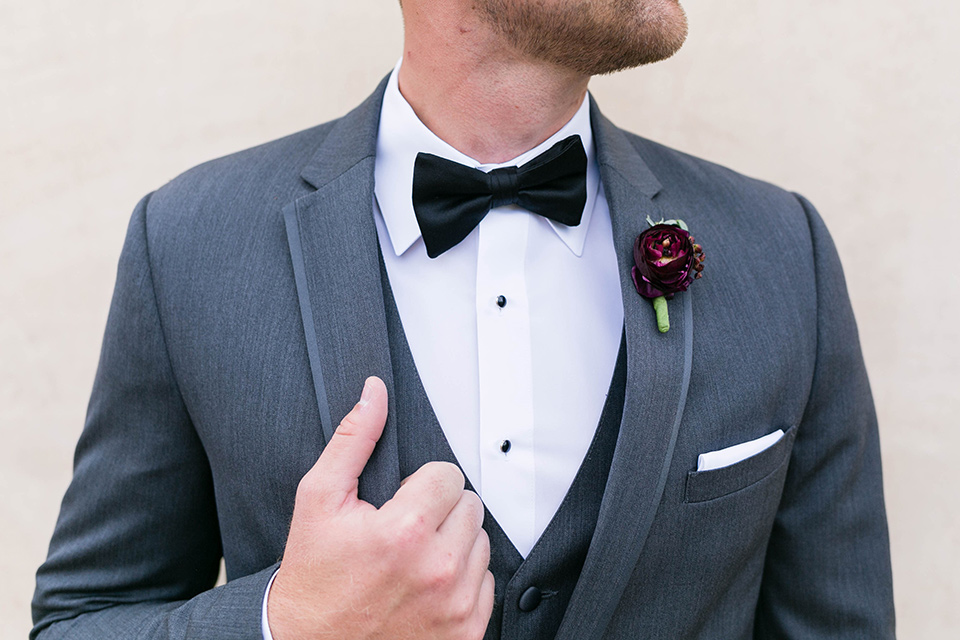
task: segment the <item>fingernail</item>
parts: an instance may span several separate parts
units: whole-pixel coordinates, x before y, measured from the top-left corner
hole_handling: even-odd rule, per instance
[[[372,392],[371,386],[368,378],[364,384],[364,385],[358,405],[362,408],[366,406],[369,402],[371,398]]]

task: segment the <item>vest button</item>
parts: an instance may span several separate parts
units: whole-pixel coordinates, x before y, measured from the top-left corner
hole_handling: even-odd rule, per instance
[[[542,596],[541,590],[534,586],[531,586],[522,594],[518,602],[518,608],[524,612],[530,612],[537,608],[541,602]]]

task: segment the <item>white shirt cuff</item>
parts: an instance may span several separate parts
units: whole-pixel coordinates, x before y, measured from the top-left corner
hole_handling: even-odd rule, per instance
[[[268,599],[271,587],[277,574],[275,571],[266,587],[263,599],[262,608],[262,620],[261,627],[263,640],[274,640],[270,630],[268,620],[267,607]]]

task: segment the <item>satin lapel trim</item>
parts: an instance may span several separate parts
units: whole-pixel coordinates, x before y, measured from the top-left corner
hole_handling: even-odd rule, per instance
[[[651,302],[638,295],[630,278],[633,239],[647,226],[646,216],[656,219],[682,216],[682,212],[670,212],[657,180],[623,132],[608,122],[592,104],[602,181],[610,208],[621,279],[627,349],[627,384],[620,432],[595,531],[581,575],[556,638],[563,640],[601,637],[609,623],[641,553],[664,490],[688,390],[692,361],[693,320],[692,289],[668,301],[672,327],[666,335],[658,332]]]
[[[313,378],[315,393],[325,444],[331,440],[334,429],[321,364],[315,325],[306,274],[306,266],[302,250],[296,204],[292,203],[284,207],[283,214],[294,273],[295,281],[312,378]]]
[[[338,421],[357,403],[365,378],[374,375],[384,380],[389,396],[389,418],[380,440],[360,479],[359,496],[378,507],[394,495],[400,481],[394,402],[394,387],[379,262],[379,245],[373,215],[375,142],[383,83],[374,96],[336,124],[302,176],[318,189],[287,205],[283,211],[308,352],[323,432],[328,442]]]

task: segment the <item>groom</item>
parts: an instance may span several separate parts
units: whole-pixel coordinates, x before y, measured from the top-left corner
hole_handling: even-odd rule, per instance
[[[38,570],[32,638],[440,638],[618,638],[893,638],[892,588],[875,414],[837,253],[819,215],[805,199],[627,133],[607,121],[586,93],[590,76],[662,60],[682,46],[687,24],[676,0],[404,0],[404,59],[366,102],[340,120],[195,168],[140,201],[129,226],[85,428],[46,563]],[[213,589],[222,556],[229,581]]]

